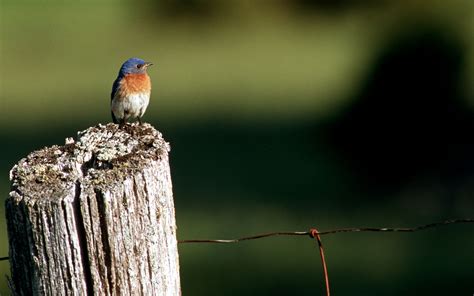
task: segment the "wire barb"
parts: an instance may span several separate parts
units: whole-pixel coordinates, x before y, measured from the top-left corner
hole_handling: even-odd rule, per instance
[[[326,296],[330,296],[330,290],[329,279],[326,262],[325,259],[324,251],[319,233],[317,229],[313,228],[314,229],[310,229],[310,237],[316,239],[318,244],[324,274],[326,291]]]

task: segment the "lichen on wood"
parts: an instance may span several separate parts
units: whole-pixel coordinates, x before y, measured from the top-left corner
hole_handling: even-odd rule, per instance
[[[10,282],[14,294],[22,295],[41,294],[65,294],[84,295],[89,294],[114,295],[180,295],[180,288],[175,216],[168,156],[169,146],[158,131],[148,124],[127,125],[121,130],[116,124],[99,125],[78,133],[76,140],[68,138],[65,145],[48,147],[31,153],[25,158],[19,161],[10,172],[11,190],[6,207],[12,277]]]

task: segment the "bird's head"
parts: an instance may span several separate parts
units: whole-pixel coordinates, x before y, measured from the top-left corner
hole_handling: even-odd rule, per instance
[[[144,60],[137,58],[130,58],[122,64],[119,74],[123,76],[123,75],[130,74],[141,74],[146,73],[147,68],[153,64],[149,62],[145,62]]]

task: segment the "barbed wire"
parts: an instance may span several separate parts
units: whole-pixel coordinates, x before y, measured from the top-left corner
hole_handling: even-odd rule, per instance
[[[320,236],[339,233],[360,232],[415,232],[428,229],[451,224],[468,223],[474,223],[474,219],[469,218],[467,219],[455,219],[432,223],[409,228],[405,227],[390,228],[386,227],[381,228],[369,227],[363,227],[357,228],[353,227],[349,228],[340,228],[319,232],[316,228],[312,228],[308,231],[280,232],[275,232],[265,233],[232,239],[205,239],[183,240],[178,241],[179,244],[195,243],[215,243],[219,244],[228,243],[235,243],[277,236],[309,236],[309,237],[317,240],[324,275],[326,296],[330,296],[330,286],[328,272],[323,248]]]
[[[474,223],[474,219],[470,218],[465,219],[455,219],[432,223],[409,228],[405,227],[390,228],[386,227],[381,228],[371,227],[363,227],[339,228],[318,232],[319,235],[326,235],[338,233],[351,232],[414,232],[450,224],[469,223]],[[180,240],[177,242],[181,244],[194,243],[236,243],[244,241],[279,236],[311,236],[312,228],[308,231],[278,232],[271,232],[231,239],[202,239]]]

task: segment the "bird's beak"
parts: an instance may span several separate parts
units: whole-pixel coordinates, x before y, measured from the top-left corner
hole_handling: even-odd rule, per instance
[[[148,67],[153,65],[153,63],[149,62],[145,62],[145,66]]]

